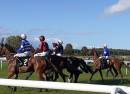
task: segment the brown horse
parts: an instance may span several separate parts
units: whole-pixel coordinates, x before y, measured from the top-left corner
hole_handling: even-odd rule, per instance
[[[21,73],[31,73],[24,79],[27,79],[31,76],[33,72],[35,72],[39,80],[46,80],[46,73],[47,67],[47,63],[45,59],[40,57],[34,57],[34,51],[35,51],[32,47],[32,51],[33,53],[30,58],[28,62],[28,66],[19,66],[18,61],[17,63],[18,58],[16,57],[14,57],[14,53],[11,53],[9,48],[11,48],[7,45],[4,45],[4,46],[0,52],[1,55],[5,55],[7,60],[8,66],[8,77],[9,79],[13,77],[15,74],[15,79],[18,79],[18,74]],[[14,91],[16,91],[16,87],[15,86]]]
[[[94,72],[91,76],[90,80],[91,80],[94,74],[99,71],[102,79],[103,81],[102,69],[110,69],[108,70],[112,73],[113,77],[114,75],[112,71],[112,69],[113,69],[116,75],[115,74],[115,78],[119,73],[122,81],[123,80],[123,76],[121,70],[122,65],[124,64],[123,59],[119,59],[115,57],[110,57],[109,60],[109,64],[108,64],[105,66],[103,66],[104,60],[103,58],[99,58],[99,56],[95,48],[93,48],[92,51],[93,55],[93,59],[95,67],[95,71]]]

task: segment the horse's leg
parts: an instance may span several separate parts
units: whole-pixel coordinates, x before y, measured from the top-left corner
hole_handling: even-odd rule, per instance
[[[15,68],[15,76],[16,74],[15,79],[18,79],[19,70],[19,66],[16,65]],[[15,86],[13,90],[15,92],[17,89]]]
[[[123,76],[121,70],[121,68],[119,68],[118,73],[119,71],[121,82],[122,84],[123,82]]]
[[[10,79],[16,74],[13,72],[9,72],[8,75],[8,79]],[[11,89],[14,89],[10,86],[7,86]]]
[[[16,74],[14,72],[10,72],[9,74],[8,72],[8,79],[10,79]]]
[[[114,77],[115,79],[114,73],[113,73],[111,68],[109,69],[111,74],[114,80]]]
[[[115,74],[115,77],[119,76],[118,75],[117,69],[113,66],[112,67],[112,68]]]
[[[55,77],[53,81],[56,81],[59,77],[58,72],[55,71],[54,74],[55,72]]]
[[[94,73],[92,73],[90,79],[89,79],[91,82],[92,78],[97,71],[99,71],[99,69],[94,69],[96,70],[92,72]]]
[[[110,70],[108,69],[107,69],[106,76],[107,78]]]
[[[104,81],[102,71],[100,68],[99,72],[102,79],[102,81]]]
[[[71,82],[73,82],[73,73],[71,72],[69,77],[68,80],[69,84]]]
[[[76,73],[74,74],[75,76],[75,81],[73,82],[77,83],[78,79],[80,73]]]
[[[107,71],[106,75],[108,78],[108,76],[109,71],[112,75],[113,79],[114,79],[114,73],[112,71],[112,67],[108,68]]]
[[[38,71],[37,74],[39,80],[42,81],[46,81],[46,76],[44,72]],[[42,89],[40,89],[40,92],[42,92]]]
[[[66,77],[61,70],[59,73],[62,78],[65,83],[66,81]]]
[[[26,77],[25,80],[28,80],[31,76],[33,73],[34,72],[29,72]]]

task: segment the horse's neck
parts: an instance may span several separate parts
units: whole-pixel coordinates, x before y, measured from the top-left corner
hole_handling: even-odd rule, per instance
[[[96,51],[94,51],[93,58],[95,60],[99,58],[99,56],[98,56]]]

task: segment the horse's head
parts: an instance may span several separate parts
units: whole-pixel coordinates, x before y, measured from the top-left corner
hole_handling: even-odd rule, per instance
[[[15,52],[13,49],[13,48],[6,44],[4,44],[0,51],[0,55],[3,56],[7,57],[5,58],[8,59],[12,58]]]

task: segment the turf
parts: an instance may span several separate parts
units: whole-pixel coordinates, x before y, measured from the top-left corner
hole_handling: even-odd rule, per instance
[[[15,92],[11,92],[11,91],[8,87],[4,86],[0,86],[0,94],[96,94],[91,92],[85,92],[73,91],[57,90],[50,90],[47,92],[43,90],[43,92],[39,92],[39,89],[29,88],[24,88],[18,87],[17,91]],[[128,70],[128,75],[125,75],[125,68],[122,68],[122,71],[124,75],[124,83],[121,84],[118,76],[115,80],[113,80],[111,75],[109,73],[109,75],[107,78],[105,74],[107,73],[106,72],[104,69],[103,73],[105,81],[103,82],[102,83],[101,78],[98,72],[96,75],[95,74],[91,82],[88,83],[91,84],[98,84],[113,85],[119,85],[130,86],[130,70]],[[78,82],[81,83],[85,83],[87,84],[89,80],[90,76],[90,74],[82,73],[79,78]],[[3,64],[3,68],[4,69],[0,70],[0,78],[7,78],[7,64]],[[30,79],[32,80],[36,80],[37,78],[35,74],[35,72],[31,77]],[[24,79],[27,74],[20,74],[19,79]],[[58,81],[62,81],[60,77],[58,80]],[[104,94],[102,93],[96,93],[97,94]]]

